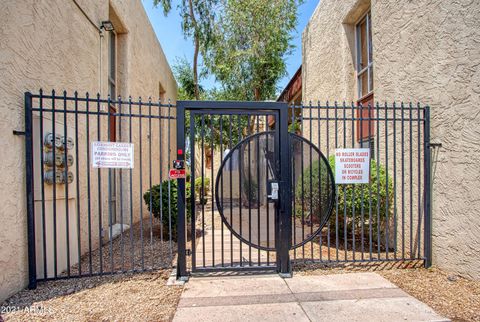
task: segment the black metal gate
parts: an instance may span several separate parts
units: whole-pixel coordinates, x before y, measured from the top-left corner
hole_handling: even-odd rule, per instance
[[[184,151],[191,152],[187,159],[191,175],[189,179],[191,195],[187,201],[182,193],[178,199],[179,217],[179,236],[188,236],[183,228],[187,226],[190,243],[189,249],[179,241],[179,253],[178,276],[186,276],[187,270],[186,257],[181,254],[191,254],[190,270],[194,272],[226,270],[276,270],[286,273],[290,271],[289,251],[291,242],[289,236],[291,227],[289,219],[291,211],[290,196],[290,188],[289,147],[281,142],[288,142],[288,108],[286,104],[274,103],[202,102],[177,102],[178,117],[177,138],[178,158],[184,159]],[[179,183],[180,191],[184,191],[185,180],[180,179]],[[270,132],[268,122],[274,127]]]

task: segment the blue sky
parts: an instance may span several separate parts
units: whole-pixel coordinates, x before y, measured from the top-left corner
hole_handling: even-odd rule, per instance
[[[153,0],[142,0],[143,5],[151,22],[169,63],[173,65],[177,57],[185,57],[191,62],[193,58],[193,46],[191,39],[184,39],[181,29],[179,14],[175,5],[173,9],[167,17],[164,16],[162,9],[153,7]],[[293,43],[296,47],[291,55],[287,59],[287,69],[288,75],[279,82],[279,92],[283,89],[301,64],[301,34],[317,5],[320,0],[306,0],[298,9],[299,16],[297,29],[293,34],[294,38]],[[203,86],[208,89],[215,86],[215,80],[211,77],[202,81]],[[177,4],[178,1],[171,1]]]

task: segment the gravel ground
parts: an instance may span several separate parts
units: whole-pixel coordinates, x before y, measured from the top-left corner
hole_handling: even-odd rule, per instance
[[[91,264],[93,273],[100,273],[100,262],[103,262],[103,273],[112,271],[111,260],[113,258],[113,271],[142,270],[142,247],[143,249],[143,268],[150,272],[132,274],[128,273],[112,275],[66,279],[39,283],[36,290],[24,290],[13,296],[0,305],[1,311],[15,311],[1,316],[0,320],[14,321],[168,321],[172,319],[183,287],[165,286],[171,270],[161,268],[170,267],[176,255],[176,244],[160,240],[160,225],[155,221],[150,236],[150,226],[144,223],[142,235],[139,223],[134,225],[131,230],[124,232],[124,238],[117,237],[112,243],[104,243],[102,261],[100,261],[99,249],[92,251],[91,262],[88,254],[82,257],[81,265],[83,274],[88,274]],[[71,269],[71,275],[78,274],[78,265],[74,265]],[[59,276],[66,276],[66,272],[62,272]],[[152,272],[151,268],[158,269]]]
[[[453,321],[480,321],[480,281],[474,281],[453,274],[449,274],[435,267],[428,269],[423,268],[420,262],[412,262],[408,263],[392,263],[364,264],[360,265],[356,264],[347,264],[335,267],[321,266],[312,267],[312,266],[298,266],[298,274],[307,275],[319,275],[349,273],[357,271],[375,271],[411,295],[422,301],[431,307],[438,313],[449,318]]]
[[[4,321],[161,321],[168,321],[172,319],[182,291],[182,287],[165,285],[170,273],[171,272],[164,270],[153,273],[146,273],[87,278],[81,278],[40,283],[36,290],[25,290],[15,295],[0,305],[10,309],[17,308],[14,312],[3,315]],[[31,311],[26,312],[25,307]]]

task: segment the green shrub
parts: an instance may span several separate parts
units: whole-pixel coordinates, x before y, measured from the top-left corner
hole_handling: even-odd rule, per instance
[[[195,182],[194,186],[195,188],[195,193],[200,203],[206,204],[207,200],[205,197],[208,193],[210,189],[210,178],[206,177],[203,177],[203,194],[201,193],[202,191],[202,177],[197,177],[199,178],[195,178]]]
[[[385,168],[382,166],[377,167],[376,161],[372,159],[370,163],[370,184],[345,184],[337,185],[336,193],[337,195],[335,199],[339,202],[334,206],[330,222],[333,228],[336,224],[336,210],[338,205],[338,223],[337,227],[341,242],[344,241],[345,228],[347,231],[347,238],[352,238],[352,229],[355,228],[356,233],[360,233],[362,224],[361,219],[361,213],[363,207],[365,235],[368,235],[368,230],[371,223],[374,242],[376,240],[377,232],[380,231],[381,240],[383,245],[385,242],[385,237],[386,226],[392,222],[393,216],[392,212],[393,206],[393,187],[392,178],[388,176],[388,197],[387,194],[387,174]],[[310,211],[310,202],[312,206],[313,213],[317,213],[320,209],[321,204],[328,205],[327,194],[322,191],[322,200],[320,200],[319,185],[319,166],[324,162],[314,161],[311,167],[306,168],[303,173],[303,201],[304,215]],[[295,187],[295,212],[297,217],[301,216],[302,212],[302,179],[298,177]],[[329,164],[334,174],[335,172],[335,156],[329,157]],[[326,171],[322,172],[322,189],[328,185],[323,180],[327,180]],[[312,172],[312,191],[310,194],[310,174]],[[385,222],[388,213],[390,223]],[[371,208],[371,221],[369,221],[369,212]],[[335,229],[331,229],[332,234],[335,234]]]
[[[152,186],[151,190],[149,190],[143,194],[144,201],[150,212],[150,197],[151,199],[151,211],[155,218],[162,219],[163,229],[167,233],[163,235],[168,239],[169,219],[169,203],[168,194],[169,181],[165,180],[159,185]],[[178,197],[177,180],[170,180],[170,205],[171,215],[172,239],[176,241],[177,239],[177,232],[178,212],[177,203]],[[191,194],[190,183],[186,181],[186,210],[187,220],[191,219],[191,211],[190,204]]]

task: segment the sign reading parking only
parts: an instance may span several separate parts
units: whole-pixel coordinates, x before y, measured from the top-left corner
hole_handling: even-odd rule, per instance
[[[120,142],[106,142],[96,141],[92,143],[92,158],[91,162],[93,168],[123,168],[134,169],[134,144],[130,143]]]
[[[335,154],[335,182],[339,184],[354,184],[369,183],[370,173],[370,149],[366,148],[354,148],[350,149],[336,149]]]

